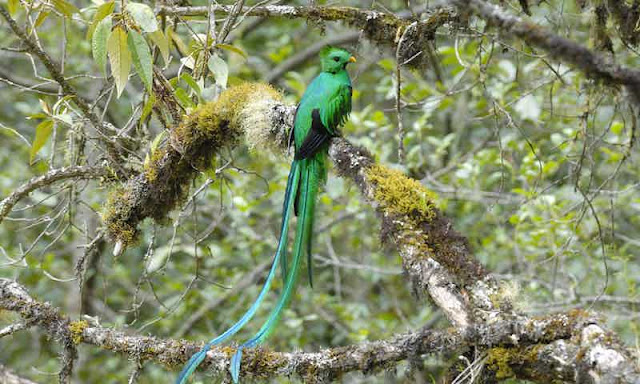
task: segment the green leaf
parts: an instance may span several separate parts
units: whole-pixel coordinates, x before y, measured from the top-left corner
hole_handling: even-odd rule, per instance
[[[151,40],[159,49],[164,61],[166,66],[169,62],[169,57],[170,53],[169,48],[169,41],[161,30],[158,30],[153,32],[148,35]]]
[[[115,1],[109,1],[104,3],[99,6],[98,7],[94,16],[93,22],[97,23],[99,22],[106,17],[112,14],[115,8]]]
[[[94,60],[105,77],[106,77],[107,44],[109,38],[111,33],[112,21],[111,16],[108,16],[99,22],[92,37],[92,52]]]
[[[64,0],[52,0],[53,5],[55,9],[56,9],[62,13],[67,17],[71,17],[74,13],[79,13],[79,9],[77,7],[70,3]]]
[[[152,61],[152,57],[147,42],[138,32],[131,30],[128,35],[128,44],[130,52],[131,52],[134,66],[137,72],[149,93],[152,93],[152,78],[153,74]]]
[[[180,75],[181,79],[185,81],[196,93],[199,98],[201,93],[201,88],[195,80],[189,73],[185,72]]]
[[[230,51],[238,54],[244,58],[244,59],[248,59],[248,56],[246,52],[245,52],[241,49],[235,46],[228,44],[224,44],[220,43],[222,44],[216,44],[215,47],[218,48]]]
[[[97,9],[93,19],[92,23],[89,28],[87,34],[87,39],[91,39],[95,30],[97,26],[103,19],[112,14],[115,8],[115,4],[114,0],[109,2],[106,2],[100,5]]]
[[[622,132],[624,128],[624,123],[623,123],[619,121],[614,121],[611,125],[611,130],[614,134],[619,136]]]
[[[126,9],[132,17],[138,26],[145,32],[151,33],[158,30],[158,26],[155,15],[153,11],[149,6],[145,4],[132,2],[127,2]]]
[[[167,131],[163,130],[155,137],[151,144],[150,149],[151,153],[154,153],[162,142],[167,136]]]
[[[216,83],[223,88],[226,88],[228,77],[228,67],[226,62],[218,56],[214,54],[210,58],[208,62],[208,68],[213,74],[215,78]]]
[[[34,158],[47,141],[51,135],[53,128],[54,123],[52,119],[48,119],[41,122],[36,128],[36,135],[32,145],[30,152],[30,163],[33,163]]]
[[[8,0],[8,10],[11,16],[15,15],[16,11],[17,12],[19,5],[20,5],[19,0]]]
[[[150,114],[151,113],[156,100],[155,96],[156,95],[152,94],[148,98],[146,102],[143,107],[140,118],[140,122],[143,123]]]
[[[49,16],[50,12],[46,10],[42,10],[38,15],[34,24],[34,28],[38,28],[46,19]]]
[[[175,96],[184,108],[190,108],[195,107],[195,105],[188,95],[186,91],[182,88],[177,88],[174,93]]]
[[[176,47],[182,56],[189,56],[189,48],[175,31],[174,31],[170,28],[169,27],[166,31],[167,37],[168,39],[173,41]]]
[[[115,80],[117,91],[118,98],[122,93],[128,81],[128,76],[131,64],[131,54],[129,51],[127,41],[127,32],[120,27],[116,27],[111,33],[108,39],[107,46],[111,67],[112,74]]]

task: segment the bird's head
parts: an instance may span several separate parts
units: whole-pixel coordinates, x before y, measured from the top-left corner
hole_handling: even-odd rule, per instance
[[[321,50],[320,55],[321,63],[322,67],[322,71],[326,72],[335,73],[341,70],[345,69],[346,65],[352,62],[356,62],[356,58],[352,56],[350,52],[342,48],[331,46],[327,46]]]

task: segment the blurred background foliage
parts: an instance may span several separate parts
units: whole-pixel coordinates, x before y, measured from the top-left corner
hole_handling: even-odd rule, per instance
[[[226,42],[236,48],[216,50],[228,68],[228,84],[268,79],[286,94],[287,103],[295,104],[319,69],[314,53],[276,75],[272,72],[314,44],[342,39],[359,61],[351,70],[354,86],[354,111],[342,131],[348,139],[369,149],[379,162],[403,170],[438,193],[440,206],[469,240],[479,260],[509,284],[508,289],[523,312],[535,314],[578,308],[597,310],[629,346],[639,345],[640,157],[633,143],[639,107],[633,110],[622,90],[586,80],[582,73],[552,61],[526,44],[501,35],[481,21],[471,18],[468,29],[445,25],[436,31],[431,65],[417,71],[402,67],[401,100],[407,161],[398,159],[395,53],[365,40],[341,23],[246,17],[231,32]],[[100,214],[113,183],[88,181],[58,183],[36,191],[20,203],[0,225],[0,274],[26,285],[37,299],[52,303],[74,319],[88,314],[104,325],[160,337],[208,340],[233,323],[256,297],[275,249],[289,160],[280,155],[241,146],[213,160],[215,171],[204,173],[193,182],[194,197],[164,223],[144,222],[139,242],[116,259],[111,241],[101,241],[86,262],[81,291],[75,265],[101,228]],[[425,297],[415,297],[402,274],[399,255],[379,236],[379,221],[351,183],[331,174],[318,206],[314,252],[315,280],[313,291],[304,278],[268,346],[280,351],[309,350],[379,339],[424,326],[447,327],[447,322]],[[94,132],[82,130],[82,118],[67,101],[59,102],[57,85],[47,80],[45,67],[18,50],[19,42],[2,21],[0,31],[0,135],[0,195],[6,196],[33,176],[77,162],[101,165],[103,152]],[[75,1],[71,16],[65,16],[59,1],[10,2],[20,26],[33,26],[41,12],[49,12],[36,28],[41,46],[59,62],[64,56],[64,73],[84,97],[97,102],[96,112],[133,144],[128,161],[139,170],[164,128],[155,114],[140,122],[140,114],[149,97],[142,81],[134,71],[121,96],[117,99],[112,78],[105,79],[93,59],[88,32],[99,2]],[[57,345],[38,332],[25,331],[0,339],[0,362],[39,382],[53,382],[59,367]],[[532,21],[594,49],[594,0],[581,8],[573,1],[550,0],[532,8]],[[126,382],[134,363],[112,353],[81,345],[74,378],[78,382]],[[224,84],[215,85],[215,73],[203,75],[198,93],[180,73],[191,73],[180,51],[172,43],[168,65],[155,49],[154,62],[174,84],[186,109],[213,97]],[[370,378],[356,373],[343,378],[345,382],[414,382],[420,376],[436,380],[455,358],[441,355]],[[339,3],[423,19],[440,1],[387,1]],[[207,19],[186,17],[166,21],[190,50],[198,44],[194,33],[206,33]],[[616,62],[635,68],[640,67],[639,53],[619,40],[614,20],[610,20],[605,31],[611,39]],[[146,363],[139,379],[140,383],[168,382],[174,374],[155,364]],[[50,135],[35,154],[36,127],[48,108],[55,117]],[[266,314],[262,313],[234,339],[240,341],[253,334]],[[501,1],[511,12],[523,14],[517,1]],[[85,155],[78,160],[78,141],[86,133]],[[0,322],[3,326],[17,319],[14,314],[2,312]],[[318,0],[317,5],[339,5]],[[27,19],[26,3],[33,7]],[[220,29],[222,15],[213,27]]]

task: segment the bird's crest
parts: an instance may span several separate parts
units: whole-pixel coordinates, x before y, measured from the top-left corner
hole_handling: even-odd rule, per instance
[[[321,58],[328,57],[331,53],[340,52],[344,54],[350,55],[349,51],[343,48],[335,46],[329,45],[328,45],[321,49],[321,50],[319,54]]]

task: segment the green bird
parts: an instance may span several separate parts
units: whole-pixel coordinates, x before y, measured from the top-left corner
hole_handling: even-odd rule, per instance
[[[207,352],[212,346],[220,344],[237,332],[253,317],[268,292],[279,264],[284,278],[284,288],[275,307],[271,311],[266,321],[253,337],[239,346],[232,358],[230,370],[234,383],[238,381],[243,348],[253,348],[266,339],[275,326],[292,293],[298,274],[302,253],[307,253],[307,269],[311,286],[312,284],[312,272],[311,249],[316,197],[319,188],[326,180],[326,162],[329,139],[338,135],[338,129],[346,120],[351,110],[352,85],[345,67],[356,59],[346,50],[338,47],[327,46],[320,53],[322,71],[311,83],[306,90],[295,112],[294,125],[289,144],[294,146],[295,150],[288,179],[283,206],[280,238],[271,268],[257,299],[239,320],[225,332],[210,341],[197,353],[192,356],[178,377],[176,384],[183,384],[205,358]],[[292,260],[287,257],[289,222],[292,210],[298,218]]]

